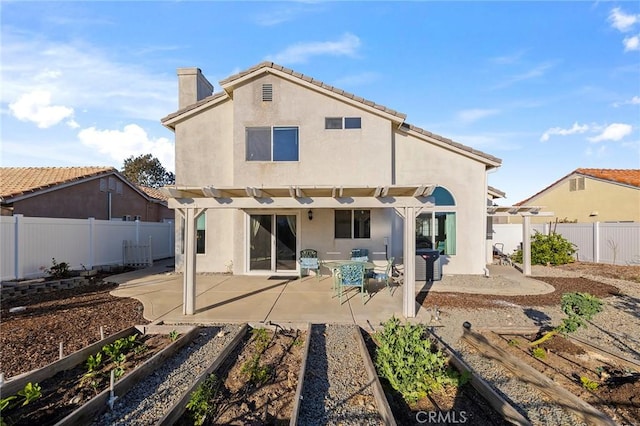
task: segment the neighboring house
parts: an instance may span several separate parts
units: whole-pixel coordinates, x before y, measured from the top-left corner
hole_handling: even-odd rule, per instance
[[[486,266],[487,172],[500,166],[500,159],[406,123],[404,114],[358,97],[276,64],[265,62],[220,81],[222,91],[213,94],[213,88],[198,68],[182,68],[178,70],[180,109],[162,119],[162,124],[175,132],[176,160],[176,186],[164,189],[170,194],[169,207],[175,208],[184,219],[184,232],[177,227],[176,265],[185,269],[185,280],[193,279],[196,267],[199,272],[224,272],[230,269],[236,274],[297,274],[300,249],[313,248],[326,260],[349,258],[352,248],[367,248],[372,261],[382,261],[392,256],[405,267],[405,284],[414,271],[416,242],[442,250],[443,271],[447,274],[482,274]],[[406,292],[404,312],[413,317],[415,301],[410,288]]]
[[[516,204],[516,206],[539,206],[545,210],[553,211],[555,217],[539,218],[532,218],[532,223],[541,223],[553,221],[585,223],[598,222],[640,222],[640,169],[604,169],[578,168],[550,185],[534,195]],[[508,217],[510,223],[521,223],[522,219],[518,216]]]
[[[139,187],[129,181],[113,167],[0,167],[0,203],[2,207],[2,215],[13,215],[18,214],[33,217],[68,218],[85,219],[91,217],[101,220],[137,220],[155,222],[174,219],[175,215],[167,206],[167,199],[155,189]]]

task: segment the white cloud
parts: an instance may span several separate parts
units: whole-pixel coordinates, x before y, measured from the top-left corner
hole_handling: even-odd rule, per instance
[[[612,27],[622,32],[631,31],[635,24],[640,23],[640,15],[629,15],[624,13],[618,6],[610,11],[608,19]]]
[[[21,121],[26,121],[35,123],[40,128],[48,128],[57,124],[65,119],[73,116],[74,112],[73,108],[66,107],[61,105],[51,105],[51,92],[36,90],[31,92],[21,95],[16,102],[9,104],[9,108],[14,116]]]
[[[640,35],[636,35],[629,37],[625,37],[623,41],[624,49],[625,52],[629,51],[633,51],[640,50]]]
[[[311,57],[324,55],[335,56],[355,56],[358,49],[361,43],[358,37],[350,33],[346,33],[339,39],[335,41],[298,43],[288,47],[283,51],[272,56],[267,57],[267,60],[282,64],[306,63]]]
[[[3,31],[2,50],[2,103],[17,103],[22,96],[38,91],[47,91],[58,105],[64,105],[77,111],[87,111],[91,113],[108,112],[109,116],[119,115],[127,120],[142,119],[156,121],[177,109],[177,99],[176,81],[174,75],[162,74],[148,70],[136,64],[129,64],[113,58],[110,53],[95,45],[80,41],[66,42],[55,42],[26,33],[12,33],[10,28]]]
[[[544,132],[540,139],[541,142],[545,142],[548,141],[551,135],[556,135],[565,136],[578,133],[584,133],[590,129],[589,125],[585,124],[580,126],[576,121],[571,128],[565,129],[558,127],[551,128]]]
[[[159,160],[166,169],[173,172],[175,168],[174,163],[174,144],[168,138],[160,138],[154,139],[149,137],[145,130],[136,124],[128,124],[121,130],[100,130],[93,127],[87,128],[82,130],[78,133],[78,137],[83,144],[89,147],[93,148],[119,162],[123,163],[126,158],[150,153]]]
[[[618,107],[624,105],[640,105],[640,96],[634,96],[630,99],[622,102],[617,102],[613,104],[614,107]]]
[[[463,110],[458,112],[457,116],[458,120],[459,120],[465,123],[471,123],[484,118],[494,115],[499,114],[500,111],[497,109],[469,109],[467,110]]]
[[[592,142],[611,141],[618,141],[631,133],[634,128],[630,125],[622,123],[614,123],[609,125],[597,136],[588,138],[588,140]]]

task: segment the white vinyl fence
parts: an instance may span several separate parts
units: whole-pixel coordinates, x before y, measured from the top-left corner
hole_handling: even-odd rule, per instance
[[[575,245],[577,249],[576,259],[580,261],[623,265],[640,264],[640,223],[606,223],[597,222],[593,223],[586,223],[531,224],[532,236],[535,231],[547,234],[550,228]],[[511,254],[520,247],[522,240],[522,224],[493,224],[493,244],[499,248],[503,245],[505,254]]]
[[[52,257],[59,263],[64,262],[68,263],[71,269],[90,269],[95,266],[124,264],[123,247],[125,240],[131,245],[150,245],[152,259],[160,259],[174,256],[174,224],[170,222],[113,221],[89,219],[68,219],[25,217],[21,215],[0,216],[0,279],[5,280],[37,277],[44,275],[44,270],[52,267]]]

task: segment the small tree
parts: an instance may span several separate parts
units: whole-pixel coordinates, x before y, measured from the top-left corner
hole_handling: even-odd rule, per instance
[[[126,178],[133,182],[146,187],[157,188],[162,186],[175,184],[175,176],[172,172],[168,172],[162,165],[159,160],[150,154],[147,154],[136,157],[132,156],[125,160],[121,171]]]
[[[548,235],[542,234],[536,231],[531,240],[531,264],[536,264],[545,265],[549,264],[554,265],[560,265],[574,262],[573,256],[576,252],[576,246],[564,238],[559,234],[553,232]],[[520,248],[513,256],[513,260],[518,263],[522,263],[523,259],[523,254]]]

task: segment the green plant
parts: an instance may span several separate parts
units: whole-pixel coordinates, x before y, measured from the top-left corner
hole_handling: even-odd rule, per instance
[[[175,330],[171,330],[173,331],[170,331],[168,336],[171,341],[176,341],[178,339],[179,335],[179,333]]]
[[[594,315],[602,311],[602,301],[596,297],[588,293],[574,292],[563,294],[561,298],[561,306],[563,313],[567,315],[562,321],[560,325],[545,334],[540,338],[530,343],[530,346],[535,346],[540,344],[558,334],[566,334],[574,332],[581,327],[586,327],[586,321],[592,319]]]
[[[260,385],[266,383],[269,378],[271,370],[269,367],[265,365],[261,366],[260,363],[261,353],[256,353],[253,357],[242,366],[241,373],[249,375],[249,380],[252,384],[256,385]]]
[[[534,347],[536,348],[532,348],[532,355],[536,358],[541,359],[545,359],[546,357],[546,352],[544,348],[538,347]]]
[[[593,391],[597,390],[599,386],[599,383],[595,381],[590,380],[589,378],[585,376],[581,376],[580,379],[581,382],[583,387],[588,390]]]
[[[15,396],[9,396],[9,397],[1,399],[0,400],[0,426],[6,426],[6,424],[3,419],[2,414],[2,412],[6,409],[11,405],[11,401],[12,401],[18,398]]]
[[[543,234],[536,231],[531,240],[531,264],[549,265],[560,265],[574,262],[573,256],[576,252],[576,246],[564,238],[559,234],[553,232],[548,235]],[[519,263],[523,263],[523,253],[520,248],[512,256],[513,261]]]
[[[136,355],[141,354],[147,351],[148,350],[148,346],[146,344],[142,344],[137,346],[133,349],[133,353]]]
[[[60,279],[69,277],[71,274],[69,264],[65,262],[57,263],[56,259],[52,257],[52,265],[49,269],[45,269],[45,272],[50,275],[55,279]]]
[[[260,352],[263,352],[267,348],[270,341],[270,337],[268,331],[263,328],[253,328],[252,331],[252,337],[256,345],[256,349]]]
[[[190,398],[186,406],[186,408],[191,418],[196,426],[200,426],[204,424],[206,417],[214,412],[215,406],[212,402],[215,398],[220,388],[220,383],[215,374],[210,374],[205,381],[198,386],[196,390],[191,393]]]
[[[393,317],[383,324],[384,328],[373,336],[377,342],[375,365],[379,375],[387,379],[392,387],[403,395],[407,402],[412,403],[432,392],[441,388],[445,385],[457,386],[463,384],[469,378],[461,376],[456,372],[448,367],[447,359],[443,353],[432,346],[431,341],[425,337],[425,327],[418,324],[401,324],[397,318]]]
[[[514,347],[518,347],[520,344],[519,340],[515,339],[511,339],[508,341],[508,345]]]
[[[94,355],[90,355],[87,359],[87,366],[88,372],[92,372],[100,366],[102,362],[102,352],[98,352],[94,357]]]
[[[119,379],[121,377],[125,374],[125,371],[124,367],[120,366],[118,366],[113,370],[114,372],[114,377],[115,379]]]

